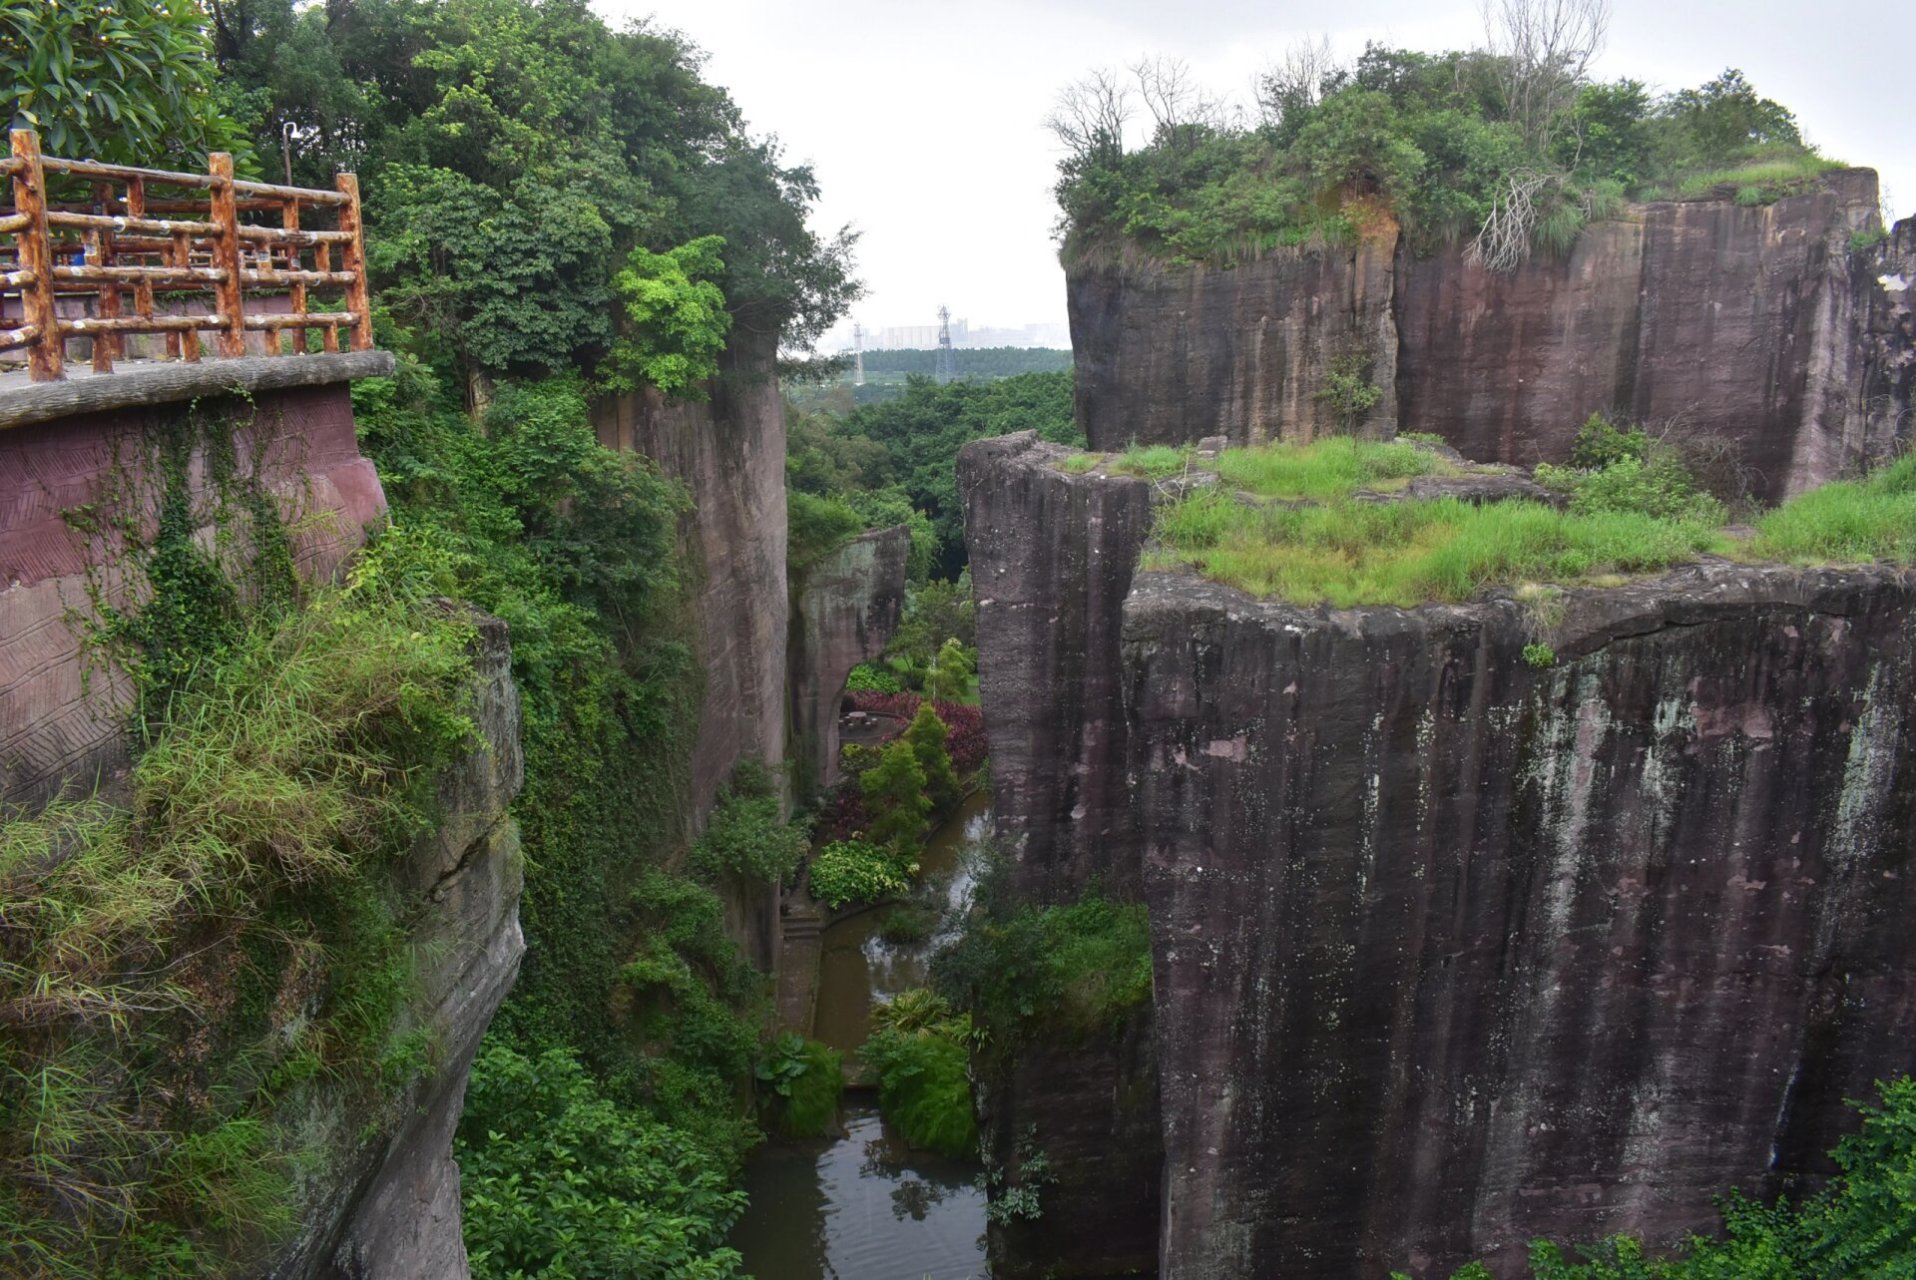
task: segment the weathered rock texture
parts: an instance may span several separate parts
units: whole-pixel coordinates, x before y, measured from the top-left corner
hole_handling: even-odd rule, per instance
[[[1153,922],[1155,1078],[1161,1109],[1160,1275],[1382,1279],[1394,1266],[1428,1277],[1482,1255],[1511,1273],[1526,1238],[1590,1239],[1622,1230],[1665,1244],[1715,1223],[1713,1197],[1732,1186],[1773,1190],[1825,1170],[1823,1155],[1854,1121],[1842,1101],[1916,1065],[1916,941],[1905,925],[1916,905],[1915,577],[1900,570],[1794,570],[1713,562],[1628,587],[1570,592],[1547,670],[1522,659],[1540,624],[1516,602],[1333,611],[1272,604],[1187,576],[1107,567],[1124,581],[1117,613],[1059,617],[1056,638],[1031,621],[1087,546],[1138,546],[1147,510],[1113,521],[1108,477],[1065,475],[1016,437],[971,446],[961,458],[980,608],[981,673],[1000,812],[1025,849],[1070,851],[1019,877],[1029,897],[1068,898],[1089,874],[1139,886]],[[1085,1088],[1023,1080],[987,1133],[1083,1108]],[[1096,699],[1055,692],[1099,670],[1118,673],[1118,688]],[[1066,1159],[1095,1159],[1090,1129],[1074,1129]]]
[[[1151,266],[1076,270],[1067,282],[1078,373],[1078,417],[1094,448],[1122,448],[1132,440],[1180,443],[1222,433],[1238,444],[1277,438],[1307,440],[1334,426],[1331,406],[1316,400],[1333,360],[1356,350],[1371,358],[1371,380],[1386,393],[1364,429],[1437,433],[1476,461],[1562,461],[1577,427],[1592,412],[1612,412],[1736,440],[1758,497],[1775,498],[1818,484],[1894,448],[1909,428],[1872,401],[1879,368],[1909,360],[1906,334],[1896,354],[1877,345],[1886,298],[1873,248],[1851,248],[1879,225],[1875,173],[1850,169],[1831,174],[1817,192],[1748,208],[1727,199],[1631,206],[1622,218],[1590,225],[1565,260],[1541,256],[1503,276],[1470,264],[1460,246],[1419,258],[1404,241],[1269,257],[1226,270]]]
[[[839,759],[839,707],[851,669],[879,657],[899,624],[904,602],[910,541],[906,526],[866,532],[809,566],[797,584],[790,645],[791,759],[808,787],[828,787],[837,780]]]
[[[1866,428],[1869,441],[1906,441],[1916,423],[1916,218],[1900,220],[1873,253],[1854,257],[1852,287],[1859,308],[1868,307],[1863,341],[1864,401],[1868,416]]]
[[[1042,901],[1073,900],[1088,878],[1097,874],[1123,892],[1136,886],[1136,829],[1123,767],[1127,745],[1118,647],[1120,612],[1150,526],[1151,484],[1133,477],[1064,473],[1054,463],[1074,451],[1025,433],[965,445],[957,463],[977,609],[981,697],[985,707],[997,832],[1011,843],[1019,892]]]
[[[1141,894],[1136,820],[1125,775],[1127,728],[1122,702],[1121,609],[1150,526],[1151,484],[1135,477],[1064,473],[1054,464],[1074,451],[1027,433],[965,445],[957,462],[977,608],[981,696],[985,707],[996,830],[1009,849],[1016,893],[1039,902],[1074,902],[1093,877],[1118,896]],[[999,1224],[989,1232],[993,1274],[1008,1277],[1097,1277],[1150,1273],[1156,1250],[1161,1150],[1149,1011],[1142,1013],[1120,1037],[1030,1045],[979,1061],[978,1098],[982,1139],[996,1167],[1016,1170],[1020,1143],[1034,1139],[1061,1181],[1040,1191],[1044,1217],[1036,1225]]]
[[[0,802],[37,802],[70,780],[84,788],[122,762],[128,690],[103,669],[89,670],[84,640],[93,589],[117,599],[128,586],[97,539],[81,531],[72,513],[129,492],[148,505],[159,490],[152,438],[171,421],[190,414],[231,424],[238,472],[277,496],[300,569],[309,579],[325,578],[362,542],[366,527],[384,514],[386,503],[377,474],[358,449],[347,383],[257,393],[251,401],[220,396],[190,405],[165,403],[55,419],[0,431]],[[211,531],[214,501],[202,454],[191,469],[192,499]]]
[[[1153,933],[1165,1154],[1164,1276],[1382,1277],[1395,1265],[1437,1275],[1475,1255],[1516,1263],[1528,1238],[1588,1239],[1622,1231],[1664,1244],[1715,1224],[1714,1195],[1812,1172],[1847,1126],[1842,1102],[1909,1068],[1916,1017],[1911,861],[1916,785],[1911,627],[1916,581],[1893,571],[1798,571],[1715,564],[1628,589],[1576,593],[1550,671],[1522,661],[1534,626],[1516,603],[1329,612],[1266,604],[1181,576],[1142,574],[1126,606],[1124,647]]]
[[[451,1151],[470,1066],[484,1031],[515,980],[524,945],[517,914],[523,878],[517,827],[507,810],[523,781],[519,708],[505,623],[479,616],[474,714],[482,744],[440,780],[441,822],[395,870],[411,924],[409,942],[421,965],[419,992],[405,1015],[410,1026],[431,1028],[435,1067],[369,1113],[331,1100],[315,1106],[302,1134],[317,1137],[326,1157],[302,1190],[301,1235],[265,1272],[275,1280],[460,1280],[468,1274],[460,1217],[459,1172]]]
[[[1069,274],[1067,296],[1076,372],[1076,418],[1094,449],[1118,450],[1132,443],[1185,443],[1220,434],[1240,444],[1276,439],[1306,440],[1344,428],[1332,406],[1317,397],[1334,362],[1352,359],[1384,395],[1364,421],[1369,433],[1387,433],[1395,417],[1397,338],[1392,306],[1396,225],[1386,221],[1367,230],[1354,248],[1283,250],[1225,271],[1128,264],[1076,269]]]
[[[597,427],[601,444],[643,452],[689,491],[693,506],[683,528],[681,542],[702,574],[695,607],[704,685],[691,779],[696,813],[702,818],[739,760],[775,763],[784,757],[788,614],[786,563],[785,434],[783,404],[773,370],[773,348],[733,344],[706,401],[668,401],[649,389],[601,405]]]

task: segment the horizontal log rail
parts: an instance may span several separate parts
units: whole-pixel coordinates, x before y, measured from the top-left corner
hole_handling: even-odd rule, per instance
[[[358,186],[354,174],[340,174],[334,190],[308,189],[237,178],[229,154],[214,153],[205,173],[189,173],[43,156],[34,131],[12,130],[10,154],[0,159],[0,189],[11,188],[12,205],[0,207],[0,351],[23,349],[33,382],[63,379],[69,340],[90,342],[92,370],[106,374],[128,356],[128,339],[154,334],[165,343],[155,358],[196,362],[207,338],[219,356],[272,355],[310,352],[315,329],[324,352],[373,348]],[[306,214],[319,225],[301,225]]]

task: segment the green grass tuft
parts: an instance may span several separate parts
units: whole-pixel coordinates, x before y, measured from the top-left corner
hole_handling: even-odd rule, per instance
[[[1711,525],[1624,512],[1566,513],[1527,500],[1476,506],[1450,499],[1382,504],[1337,503],[1302,508],[1256,507],[1218,493],[1198,493],[1162,510],[1155,533],[1165,549],[1151,558],[1151,568],[1187,563],[1205,576],[1256,594],[1307,604],[1327,602],[1340,607],[1373,604],[1409,606],[1430,601],[1463,601],[1490,587],[1532,581],[1573,581],[1654,571],[1729,548],[1728,540]]]
[[[1139,476],[1150,479],[1159,479],[1178,474],[1186,469],[1194,452],[1189,448],[1164,445],[1143,446],[1134,444],[1117,457],[1111,464],[1111,470],[1116,473]]]
[[[1305,445],[1279,444],[1224,451],[1216,463],[1219,476],[1229,486],[1263,496],[1286,500],[1327,500],[1346,497],[1362,488],[1388,488],[1411,477],[1442,473],[1451,469],[1436,455],[1411,443],[1366,441],[1347,437],[1329,437]]]
[[[1832,483],[1799,496],[1759,520],[1756,536],[1746,548],[1750,557],[1798,563],[1860,563],[1883,560],[1907,563],[1916,560],[1916,456],[1907,456],[1861,480]]]

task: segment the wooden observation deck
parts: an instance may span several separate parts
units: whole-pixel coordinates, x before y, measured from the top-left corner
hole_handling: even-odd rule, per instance
[[[66,378],[69,342],[90,341],[90,372],[112,374],[117,360],[199,362],[209,343],[218,358],[275,357],[310,353],[315,329],[322,353],[370,352],[373,345],[356,175],[340,174],[334,190],[306,189],[238,179],[229,154],[213,153],[204,175],[45,157],[32,130],[13,130],[10,156],[0,161],[11,187],[11,206],[0,207],[0,363],[23,348],[29,381],[54,384]]]

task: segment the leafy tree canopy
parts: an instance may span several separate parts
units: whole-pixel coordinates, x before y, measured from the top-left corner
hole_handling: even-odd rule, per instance
[[[1064,91],[1051,124],[1067,148],[1056,189],[1066,259],[1094,263],[1139,250],[1167,260],[1225,262],[1286,246],[1348,240],[1387,211],[1421,248],[1475,236],[1477,252],[1493,267],[1512,267],[1534,247],[1565,249],[1587,219],[1610,216],[1624,196],[1692,199],[1728,185],[1744,200],[1772,200],[1832,167],[1807,147],[1789,110],[1757,94],[1739,70],[1657,100],[1638,81],[1596,82],[1584,74],[1602,20],[1589,41],[1567,52],[1469,50],[1432,54],[1371,44],[1352,64],[1339,65],[1325,48],[1297,53],[1260,83],[1255,118],[1204,95],[1182,66],[1162,59],[1121,72],[1098,72]],[[1149,109],[1144,145],[1125,145],[1140,100]]]
[[[615,31],[580,0],[362,0],[304,7],[291,0],[232,0],[214,5],[214,40],[222,68],[248,93],[246,122],[271,154],[289,137],[294,181],[328,185],[336,169],[357,169],[366,192],[375,284],[421,356],[462,373],[539,373],[593,367],[617,349],[610,371],[621,386],[639,379],[682,391],[713,370],[713,334],[748,335],[766,346],[810,343],[855,296],[848,231],[823,240],[805,224],[819,191],[809,167],[786,165],[776,139],[752,137],[730,96],[702,79],[703,54],[678,35],[641,21]]]
[[[179,167],[181,156],[203,157],[209,151],[229,151],[246,164],[252,160],[246,136],[224,111],[231,106],[216,72],[206,32],[208,14],[193,0],[0,0],[0,69],[13,100],[11,127],[37,129],[48,154],[118,163]]]

